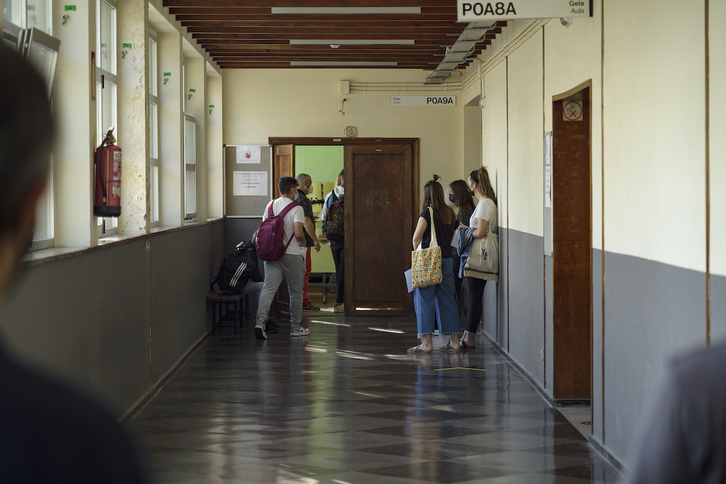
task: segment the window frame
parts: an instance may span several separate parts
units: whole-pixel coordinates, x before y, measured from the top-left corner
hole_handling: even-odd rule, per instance
[[[160,151],[159,134],[160,134],[158,113],[159,109],[159,99],[158,99],[159,87],[158,40],[152,34],[148,38],[149,79],[148,88],[149,122],[149,216],[150,227],[155,228],[160,226],[160,188],[161,184],[159,176],[160,172]]]
[[[104,90],[109,88],[110,104],[110,117],[111,124],[114,128],[114,135],[118,137],[118,79],[117,75],[118,67],[117,49],[118,43],[118,12],[117,3],[113,0],[96,0],[96,50],[97,54],[96,59],[96,135],[97,147],[100,146],[110,126],[104,126],[105,113],[105,99]],[[102,7],[104,3],[112,9],[111,32],[108,38],[111,45],[104,47],[110,56],[110,65],[112,72],[103,68],[103,30]],[[117,235],[119,223],[117,217],[95,217],[99,238]],[[93,184],[95,191],[95,180]]]
[[[184,118],[184,180],[183,184],[184,196],[184,220],[187,221],[195,219],[197,215],[197,175],[196,170],[197,166],[196,153],[196,133],[197,123],[196,118],[185,113]],[[188,186],[190,182],[189,177],[193,173],[193,190]],[[193,210],[190,210],[190,198],[193,198]],[[187,129],[189,126],[193,126],[192,130]]]

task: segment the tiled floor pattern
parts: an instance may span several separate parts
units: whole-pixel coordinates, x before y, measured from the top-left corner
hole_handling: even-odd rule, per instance
[[[251,326],[235,337],[226,329],[209,338],[131,422],[146,445],[152,479],[159,484],[216,483],[345,483],[410,484],[415,482],[511,484],[530,483],[614,483],[619,475],[590,449],[583,437],[558,411],[548,406],[521,375],[481,338],[476,349],[458,354],[407,355],[406,349],[416,343],[416,326],[413,318],[347,318],[322,312],[307,314],[311,336],[291,339],[283,330],[265,342],[255,341]]]

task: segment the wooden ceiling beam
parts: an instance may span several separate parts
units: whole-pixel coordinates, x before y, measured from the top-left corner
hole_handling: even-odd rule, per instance
[[[193,39],[238,40],[258,40],[271,41],[278,40],[289,42],[289,38],[300,39],[310,39],[355,40],[377,40],[382,38],[396,40],[394,39],[421,41],[432,41],[441,42],[441,45],[452,45],[457,37],[450,37],[444,34],[423,32],[411,33],[390,32],[383,36],[379,33],[355,33],[355,34],[336,32],[320,32],[298,33],[294,35],[287,35],[280,33],[229,33],[207,32],[192,33]]]
[[[286,31],[294,29],[367,29],[403,29],[454,32],[461,32],[466,26],[452,25],[451,21],[414,22],[408,21],[392,20],[369,22],[354,21],[342,19],[344,20],[314,21],[258,21],[236,20],[201,21],[190,21],[182,22],[182,25],[192,28],[202,28],[206,27],[214,30],[239,28],[252,29],[282,29]]]
[[[210,5],[207,3],[198,2],[198,5],[170,7],[168,12],[172,15],[229,15],[227,14],[252,15],[283,17],[287,15],[283,14],[272,14],[270,7],[252,6],[226,6]],[[421,7],[421,13],[417,15],[415,14],[398,14],[397,16],[403,17],[450,16],[457,16],[457,7],[455,5],[441,6]],[[381,15],[379,14],[346,14],[341,16],[352,17],[354,18],[371,15]],[[300,14],[293,16],[298,17],[305,15],[315,16],[317,14]],[[330,17],[334,15],[326,15]]]
[[[308,28],[298,27],[281,29],[277,27],[267,27],[263,25],[256,26],[243,26],[195,27],[191,26],[186,29],[190,33],[197,33],[212,32],[221,34],[230,33],[244,34],[257,33],[263,34],[272,33],[277,29],[280,35],[290,38],[297,38],[301,35],[326,33],[330,35],[345,36],[340,38],[356,38],[361,34],[374,35],[381,38],[388,38],[388,33],[396,33],[400,35],[421,34],[435,35],[460,34],[466,26],[438,27],[431,28],[413,27],[400,27],[393,30],[380,26],[333,27],[327,28],[319,26]],[[373,33],[380,30],[380,33]]]
[[[299,7],[303,6],[307,8],[312,7],[339,8],[349,7],[353,6],[358,7],[452,7],[452,0],[355,0],[355,5],[349,0],[306,0],[302,6],[299,0],[265,0],[264,5],[267,7],[280,7],[284,8]],[[163,0],[163,6],[169,7],[259,7],[261,2],[258,0]]]

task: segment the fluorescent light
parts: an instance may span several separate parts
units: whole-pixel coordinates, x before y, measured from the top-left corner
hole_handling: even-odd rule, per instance
[[[415,41],[411,39],[330,39],[292,39],[288,42],[292,45],[415,45]]]
[[[397,66],[398,62],[369,62],[347,61],[294,61],[290,62],[290,66],[304,67],[308,66],[312,67],[317,66],[368,66],[372,67],[379,66]],[[373,308],[377,310],[381,308]]]
[[[271,7],[271,14],[311,14],[334,15],[376,14],[421,14],[421,7]]]

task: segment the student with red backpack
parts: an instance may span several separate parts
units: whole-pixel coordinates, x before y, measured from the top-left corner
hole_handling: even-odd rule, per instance
[[[267,340],[265,326],[273,299],[283,278],[287,281],[290,300],[289,312],[291,325],[290,337],[307,336],[310,330],[302,327],[303,284],[305,273],[305,265],[301,246],[305,248],[305,239],[303,230],[304,216],[302,207],[293,202],[297,192],[297,180],[292,177],[283,177],[278,180],[278,187],[282,196],[270,202],[263,213],[263,221],[255,236],[258,256],[264,263],[264,282],[260,295],[256,318],[255,335],[258,340]]]

